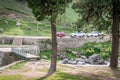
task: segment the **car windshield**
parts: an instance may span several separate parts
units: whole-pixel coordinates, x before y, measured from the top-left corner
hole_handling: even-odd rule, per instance
[[[83,32],[77,32],[80,33],[85,33]]]
[[[90,32],[93,33],[100,33],[96,31],[92,31],[94,32]]]

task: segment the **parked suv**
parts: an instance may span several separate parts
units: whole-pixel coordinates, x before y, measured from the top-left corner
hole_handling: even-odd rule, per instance
[[[87,34],[88,37],[96,37],[102,35],[97,31],[92,31],[92,32]]]
[[[85,37],[87,35],[83,32],[78,32],[74,33],[70,33],[72,34],[69,36],[74,37]]]

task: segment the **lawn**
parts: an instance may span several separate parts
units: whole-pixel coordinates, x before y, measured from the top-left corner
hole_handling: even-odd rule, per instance
[[[19,3],[14,0],[0,0],[0,13],[7,13],[7,14],[11,12],[12,11],[25,14],[31,14],[31,9],[29,9],[26,5],[26,4]],[[13,4],[14,4],[14,5],[13,6]]]
[[[119,80],[120,78],[120,68],[116,69],[111,69],[110,67],[106,66],[98,65],[100,66],[83,66],[71,65],[61,64],[57,64],[57,70],[54,74],[50,76],[46,76],[47,72],[48,71],[50,62],[45,60],[41,60],[39,61],[30,61],[26,62],[18,63],[9,68],[5,69],[0,72],[0,80]]]
[[[51,35],[51,29],[50,24],[46,24],[45,22],[41,22],[41,24],[39,24],[35,22],[21,21],[20,21],[22,25],[19,27],[16,26],[16,23],[17,21],[13,19],[2,19],[1,17],[0,22],[0,28],[3,28],[4,31],[1,33],[0,34],[3,35],[14,35],[29,36],[45,36],[50,37]],[[74,28],[70,28],[66,27],[57,26],[57,31],[62,31],[66,33],[66,34],[70,34],[70,33],[75,31],[75,29]],[[9,22],[7,23],[9,24],[5,24],[5,21]]]

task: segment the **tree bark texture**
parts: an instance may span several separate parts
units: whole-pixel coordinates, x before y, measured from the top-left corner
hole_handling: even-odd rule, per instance
[[[55,16],[56,15],[52,14],[51,19],[51,26],[52,40],[52,49],[51,62],[50,67],[48,72],[48,76],[53,74],[56,70],[57,56],[57,44],[56,31],[56,21]]]
[[[112,33],[112,50],[110,63],[110,67],[113,68],[117,68],[118,64],[118,60],[119,48],[119,0],[112,0],[113,9],[112,13],[113,11],[113,20]]]

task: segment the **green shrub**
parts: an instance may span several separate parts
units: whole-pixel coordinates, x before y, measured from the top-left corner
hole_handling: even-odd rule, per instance
[[[41,51],[39,55],[41,59],[45,59],[50,60],[51,58],[51,50],[44,50],[46,51]]]
[[[76,51],[82,53],[82,55],[86,55],[84,56],[88,57],[94,54],[99,54],[104,58],[102,59],[106,59],[110,58],[111,50],[111,42],[107,41],[108,42],[99,43],[91,42],[85,43],[82,47],[76,48],[70,48],[66,50],[67,55],[68,53],[71,55],[70,57],[75,57],[74,54],[72,56],[71,54],[72,51]],[[68,55],[68,56],[69,56],[70,55]]]
[[[72,53],[71,49],[67,49],[69,50],[66,50],[66,54],[65,54],[68,59],[75,59],[76,57],[76,55]]]
[[[98,43],[92,42],[90,42],[83,45],[83,46],[78,49],[84,54],[82,55],[86,55],[88,57],[94,54],[99,54],[105,59],[106,59],[110,58],[111,50],[111,43],[109,42]]]
[[[111,42],[107,41],[107,42],[100,43],[90,42],[86,43],[81,47],[77,48],[73,48],[65,49],[66,53],[67,54],[65,54],[68,59],[75,59],[76,57],[76,55],[72,53],[72,51],[76,51],[82,53],[82,55],[86,55],[84,56],[88,57],[94,54],[100,54],[103,58],[104,59],[109,59],[110,58],[111,50]],[[42,51],[40,54],[41,59],[42,58],[46,58],[46,59],[50,60],[51,56],[51,51],[49,50],[44,50],[46,51]],[[59,61],[59,58],[58,59]]]

